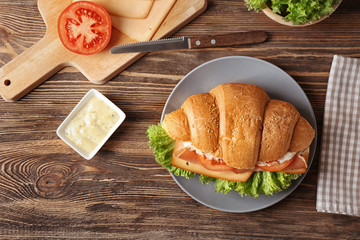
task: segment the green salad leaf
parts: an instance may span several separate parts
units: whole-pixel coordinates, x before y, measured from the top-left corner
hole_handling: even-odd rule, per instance
[[[173,151],[175,144],[175,140],[171,139],[162,127],[160,123],[159,124],[148,127],[146,133],[149,139],[149,147],[153,149],[154,156],[156,161],[163,167],[169,169],[169,171],[173,173],[177,176],[182,176],[188,178],[195,176],[195,173],[189,172],[189,171],[178,168],[171,165],[171,160]]]
[[[153,125],[149,127],[148,128],[146,132],[147,135],[149,139],[149,147],[152,148],[154,153],[155,159],[159,164],[165,168],[169,169],[172,165],[171,166],[171,161],[174,145],[175,147],[175,140],[171,139],[165,131],[161,126],[160,122],[158,125]]]
[[[199,181],[204,184],[214,183],[215,191],[216,192],[227,194],[232,191],[236,191],[243,196],[250,196],[256,198],[263,194],[270,196],[287,188],[291,185],[292,180],[296,179],[302,174],[290,174],[278,172],[273,172],[263,171],[261,172],[254,172],[246,182],[229,181],[201,175],[199,177]],[[176,176],[181,176],[189,179],[197,174],[172,166],[171,161],[173,151],[175,144],[175,140],[171,139],[160,124],[150,126],[147,130],[146,133],[149,139],[149,147],[153,150],[156,161],[162,166],[167,169]]]
[[[274,12],[283,16],[286,21],[290,21],[296,25],[306,23],[310,23],[321,18],[322,16],[326,15],[330,15],[334,10],[333,5],[339,2],[339,0],[244,0],[246,7],[250,10],[258,11],[265,8],[267,5]]]
[[[248,9],[249,10],[253,10],[257,12],[265,8],[266,6],[266,4],[268,0],[245,0],[245,5]]]

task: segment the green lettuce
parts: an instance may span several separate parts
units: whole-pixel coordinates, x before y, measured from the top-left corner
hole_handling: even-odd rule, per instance
[[[195,176],[195,173],[172,166],[171,161],[173,151],[175,144],[175,140],[171,139],[162,127],[160,123],[159,124],[148,127],[146,133],[149,139],[149,146],[153,151],[156,161],[163,167],[167,169],[171,172],[177,176],[182,176],[188,178]]]
[[[258,11],[265,8],[266,6],[270,7],[272,11],[283,16],[286,21],[290,21],[296,25],[306,23],[310,23],[321,18],[322,16],[326,15],[330,15],[334,10],[333,5],[337,3],[340,0],[245,0],[246,7],[250,10]]]
[[[146,132],[147,135],[149,139],[149,147],[153,149],[153,154],[154,152],[155,159],[159,164],[165,168],[169,169],[172,165],[171,166],[171,161],[174,145],[175,147],[175,140],[171,139],[165,131],[161,126],[161,124],[157,124],[159,125],[153,125],[148,128]]]
[[[266,4],[268,0],[245,0],[245,5],[248,9],[249,10],[253,10],[257,12],[265,8],[266,6]]]
[[[227,194],[232,191],[236,191],[242,196],[250,196],[256,198],[263,194],[270,196],[287,188],[291,185],[292,180],[296,179],[302,174],[290,174],[278,172],[273,172],[263,171],[261,172],[254,172],[246,182],[229,181],[201,175],[199,177],[199,181],[204,184],[214,183],[215,191],[216,192]],[[181,176],[189,179],[197,174],[172,166],[171,161],[173,151],[175,144],[175,140],[171,139],[160,124],[150,126],[147,130],[146,133],[149,139],[149,146],[153,151],[156,161],[162,166],[167,169],[176,176]]]

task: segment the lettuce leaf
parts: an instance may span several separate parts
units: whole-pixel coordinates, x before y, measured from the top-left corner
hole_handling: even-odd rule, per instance
[[[146,134],[149,139],[149,146],[153,151],[156,160],[162,167],[166,168],[177,176],[182,176],[189,179],[191,177],[195,176],[195,173],[175,167],[171,165],[171,160],[175,143],[176,141],[170,138],[166,132],[162,127],[160,123],[159,124],[148,127]]]
[[[278,172],[276,178],[278,183],[282,189],[286,189],[287,188],[291,185],[291,181],[294,180],[296,180],[302,174],[290,174],[282,173]]]
[[[203,175],[200,175],[199,177],[199,181],[203,184],[210,184],[208,183],[213,182],[217,179],[215,178]]]
[[[278,172],[271,172],[264,171],[260,172],[254,172],[246,182],[229,181],[201,175],[199,177],[199,181],[203,184],[209,184],[210,182],[214,182],[215,192],[227,194],[232,191],[236,191],[242,196],[250,196],[256,198],[263,194],[270,196],[287,188],[291,185],[292,181],[298,178],[302,174],[290,174]],[[149,147],[153,150],[156,161],[165,168],[175,175],[184,177],[188,179],[196,175],[195,173],[175,167],[171,165],[171,159],[176,140],[171,139],[160,124],[150,126],[147,130],[146,133],[149,140]]]
[[[253,10],[257,12],[265,8],[266,6],[266,2],[269,0],[245,0],[245,5],[248,9],[249,10]]]
[[[169,170],[175,175],[177,176],[181,176],[186,178],[189,179],[197,174],[194,173],[183,169],[182,169],[172,166],[171,166]]]
[[[215,190],[215,192],[220,192],[226,194],[230,193],[231,191],[235,189],[236,185],[237,182],[233,181],[229,181],[220,179],[216,179],[214,182]]]
[[[258,11],[265,8],[267,4],[272,10],[274,12],[283,16],[286,21],[290,21],[296,25],[304,23],[310,23],[321,18],[321,17],[325,15],[329,15],[335,10],[332,6],[340,0],[245,0],[245,4],[248,9]]]
[[[149,139],[149,147],[153,149],[153,154],[154,152],[155,159],[162,167],[167,168],[169,169],[172,165],[171,166],[171,161],[174,145],[175,147],[175,140],[171,139],[165,131],[161,126],[160,122],[159,124],[150,126],[147,130],[146,133]]]
[[[241,182],[229,181],[218,179],[214,179],[215,191],[227,194],[232,190],[236,191],[242,196],[250,196],[256,198],[263,194],[267,196],[271,196],[274,194],[286,189],[291,185],[292,181],[297,179],[302,174],[290,174],[278,172],[273,172],[263,171],[261,172],[254,172],[250,178],[245,182]]]

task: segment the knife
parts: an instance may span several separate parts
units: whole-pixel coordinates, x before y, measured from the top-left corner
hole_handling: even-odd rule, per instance
[[[193,49],[214,47],[231,46],[238,45],[259,43],[264,42],[267,38],[266,32],[262,31],[249,31],[247,32],[240,32],[218,35],[207,36],[191,37],[185,37],[187,36],[176,38],[162,39],[149,41],[132,43],[120,45],[114,47],[110,49],[110,53],[115,54],[120,53],[143,52],[161,51],[175,49]]]

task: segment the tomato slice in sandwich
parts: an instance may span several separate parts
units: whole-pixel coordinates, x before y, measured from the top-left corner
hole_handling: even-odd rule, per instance
[[[200,162],[206,169],[214,171],[230,171],[234,168],[232,167],[231,167],[222,162],[214,160],[208,159],[203,155],[198,155],[198,158]]]
[[[213,161],[205,158],[205,156],[201,154],[197,154],[196,151],[191,150],[184,146],[184,144],[180,141],[176,141],[171,162],[173,166],[196,173],[211,177],[217,178],[225,180],[232,181],[246,182],[248,178],[252,175],[252,171],[242,169],[240,173],[234,172],[234,168],[228,166],[219,162]]]
[[[279,172],[287,168],[292,162],[296,156],[296,154],[294,157],[289,160],[283,162],[275,161],[272,162],[271,165],[267,165],[261,166],[262,165],[257,165],[258,167],[266,171],[273,172]]]
[[[58,21],[58,33],[61,41],[66,48],[71,51],[79,54],[88,55],[97,53],[104,49],[110,41],[111,33],[111,20],[109,15],[103,7],[94,3],[86,1],[81,1],[70,4],[60,15]]]

